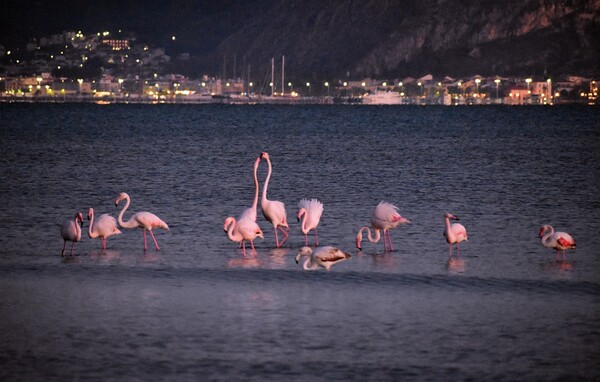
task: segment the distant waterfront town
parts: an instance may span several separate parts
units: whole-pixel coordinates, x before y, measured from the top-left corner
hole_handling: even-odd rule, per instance
[[[24,48],[12,51],[0,45],[0,102],[92,102],[101,104],[116,103],[214,103],[246,104],[261,103],[290,104],[451,105],[523,105],[598,104],[598,90],[597,79],[571,75],[554,78],[538,75],[522,78],[474,75],[467,78],[435,77],[428,73],[419,78],[385,79],[332,79],[328,81],[286,82],[284,70],[285,57],[272,59],[270,73],[261,74],[262,82],[244,76],[231,78],[204,75],[200,78],[191,78],[175,73],[165,74],[165,67],[171,60],[163,48],[152,47],[147,44],[138,42],[134,35],[119,32],[117,36],[104,32],[86,35],[79,31],[52,35],[30,41]],[[189,60],[189,54],[181,54],[176,60]]]

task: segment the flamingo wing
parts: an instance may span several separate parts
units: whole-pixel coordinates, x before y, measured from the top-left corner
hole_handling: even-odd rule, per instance
[[[567,248],[574,248],[575,244],[574,240],[571,236],[567,234],[562,234],[564,235],[559,236],[556,241],[561,246]]]

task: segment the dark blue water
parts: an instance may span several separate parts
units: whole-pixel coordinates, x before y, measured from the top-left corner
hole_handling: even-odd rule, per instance
[[[589,107],[407,107],[162,105],[46,105],[1,104],[0,109],[0,229],[0,335],[1,380],[452,380],[600,380],[600,181],[600,110]],[[272,226],[258,213],[265,240],[256,240],[257,258],[244,258],[240,249],[223,232],[223,218],[238,215],[253,202],[252,164],[261,151],[268,151],[274,164],[268,198],[285,202],[292,234],[283,249],[275,249]],[[144,251],[141,230],[127,230],[108,239],[108,251],[102,252],[99,240],[86,237],[75,246],[75,256],[59,256],[63,243],[57,225],[77,211],[118,214],[114,201],[121,191],[133,198],[127,215],[140,210],[152,211],[168,223],[172,230],[155,232],[162,251]],[[327,271],[305,272],[293,259],[304,240],[295,217],[299,199],[315,197],[326,207],[319,228],[319,243],[338,246],[353,256]],[[394,252],[383,252],[383,244],[363,243],[363,252],[353,248],[357,228],[368,225],[373,208],[381,200],[393,202],[413,224],[392,230]],[[578,249],[567,253],[567,262],[556,262],[554,252],[541,246],[537,233],[540,225],[548,223],[573,235]],[[449,259],[442,216],[447,210],[460,217],[469,232],[469,241],[461,245],[461,258]],[[267,174],[264,160],[258,170],[261,184]]]

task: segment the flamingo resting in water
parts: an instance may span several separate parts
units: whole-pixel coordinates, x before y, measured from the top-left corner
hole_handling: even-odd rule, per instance
[[[302,256],[308,256],[308,257],[303,264],[303,269],[308,270],[313,270],[322,267],[329,271],[331,267],[334,264],[347,259],[352,256],[335,247],[327,246],[313,248],[306,246],[301,248],[296,256],[295,260],[297,264]]]
[[[362,250],[361,244],[363,236],[363,231],[367,230],[368,236],[368,240],[373,243],[377,243],[381,237],[380,231],[383,231],[384,251],[386,251],[389,244],[389,251],[393,251],[391,236],[389,230],[403,224],[411,224],[411,221],[401,216],[398,212],[398,208],[390,203],[381,201],[376,207],[372,215],[371,221],[371,228],[367,226],[360,227],[356,237],[356,247],[360,250]],[[375,237],[372,236],[371,229],[372,228],[375,233]]]
[[[126,199],[126,203],[118,216],[118,223],[123,228],[142,228],[144,241],[144,250],[147,251],[146,230],[148,230],[154,242],[157,251],[160,250],[159,246],[153,234],[152,229],[157,228],[169,229],[168,225],[156,215],[152,213],[144,211],[135,213],[127,222],[123,221],[123,216],[130,204],[130,198],[127,193],[123,192],[118,197],[115,202],[115,206],[118,206],[119,202]]]
[[[453,244],[457,244],[457,256],[460,256],[460,242],[468,240],[467,232],[465,227],[459,223],[450,223],[450,220],[460,220],[459,218],[447,212],[444,214],[445,226],[444,235],[446,240],[450,247],[450,256],[452,256],[452,248]]]
[[[555,232],[553,227],[548,224],[541,226],[539,233],[541,240],[542,245],[546,247],[556,249],[556,260],[559,261],[559,254],[562,250],[562,257],[565,262],[565,249],[575,249],[576,245],[575,241],[569,233],[559,231]]]
[[[75,242],[81,241],[81,227],[83,224],[83,217],[80,212],[76,212],[74,220],[69,220],[64,222],[61,226],[61,235],[64,241],[63,250],[62,248],[61,256],[64,256],[67,241],[72,241],[71,255],[73,255],[74,247]]]
[[[245,240],[250,241],[253,253],[256,257],[256,251],[253,242],[256,237],[264,238],[263,234],[260,228],[257,224],[247,217],[243,217],[236,221],[236,219],[232,217],[227,217],[224,222],[223,230],[227,233],[230,240],[236,242],[240,242],[243,249],[243,255],[246,256]]]
[[[288,237],[287,231],[289,228],[287,221],[287,216],[284,203],[274,200],[267,200],[267,193],[269,182],[272,172],[272,167],[269,155],[267,152],[263,152],[260,157],[262,159],[266,159],[268,166],[268,173],[263,188],[261,202],[261,208],[266,219],[273,224],[275,235],[277,248],[281,247]],[[281,242],[279,242],[278,235],[278,230],[279,228],[284,236]]]
[[[311,229],[314,229],[316,241],[315,242],[318,247],[318,240],[317,227],[320,221],[321,216],[324,208],[322,203],[316,199],[303,199],[298,203],[299,211],[297,217],[299,222],[302,218],[301,230],[305,237],[305,245],[308,246],[308,234]]]
[[[101,241],[102,249],[106,252],[106,242],[107,238],[113,235],[117,235],[122,233],[117,226],[117,222],[115,218],[107,214],[102,214],[98,219],[94,220],[94,211],[91,207],[88,212],[88,218],[90,222],[88,230],[88,237],[93,238],[99,237]]]

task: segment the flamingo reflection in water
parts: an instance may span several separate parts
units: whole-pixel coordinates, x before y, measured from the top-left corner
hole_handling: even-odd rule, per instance
[[[297,264],[301,257],[306,256],[308,257],[303,264],[303,269],[308,270],[313,270],[322,267],[329,271],[332,265],[350,258],[352,256],[335,247],[327,246],[313,248],[306,246],[300,249],[295,259]]]

